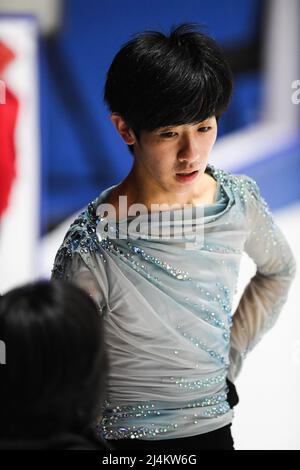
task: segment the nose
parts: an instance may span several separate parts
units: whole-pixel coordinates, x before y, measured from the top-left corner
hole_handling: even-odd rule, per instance
[[[196,142],[195,138],[194,138],[190,136],[185,136],[181,139],[177,157],[178,161],[185,161],[189,163],[190,164],[197,161],[197,163],[200,159],[200,155],[199,142]]]

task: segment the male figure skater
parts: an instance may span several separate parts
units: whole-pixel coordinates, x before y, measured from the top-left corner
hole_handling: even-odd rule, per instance
[[[235,175],[216,168],[208,162],[216,138],[218,120],[228,105],[232,88],[231,71],[217,44],[194,25],[182,24],[172,29],[169,36],[155,30],[138,34],[121,48],[114,58],[107,75],[104,97],[110,111],[113,124],[133,155],[132,169],[123,181],[103,191],[76,220],[68,232],[56,258],[53,273],[54,278],[68,278],[87,289],[102,310],[110,366],[107,395],[98,431],[118,449],[132,448],[153,451],[169,449],[234,449],[230,428],[237,398],[233,383],[240,370],[244,357],[276,320],[285,301],[295,272],[295,260],[286,239],[276,225],[255,181],[245,175]],[[235,291],[242,252],[247,252],[257,265],[257,272],[246,287],[236,311],[232,312],[232,299]]]

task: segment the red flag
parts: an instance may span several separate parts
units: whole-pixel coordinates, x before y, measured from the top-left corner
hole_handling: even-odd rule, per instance
[[[8,205],[9,197],[16,174],[16,163],[15,140],[15,131],[18,107],[18,101],[16,97],[8,87],[5,89],[5,103],[0,104],[0,220]],[[3,72],[9,63],[14,59],[15,55],[13,51],[4,43],[0,41],[0,78],[3,78]]]

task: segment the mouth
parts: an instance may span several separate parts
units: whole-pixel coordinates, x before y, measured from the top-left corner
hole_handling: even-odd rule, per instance
[[[198,172],[198,170],[196,170],[192,171],[183,173],[177,173],[175,174],[180,175],[187,176],[192,174]]]
[[[186,182],[191,181],[195,179],[199,172],[199,170],[195,170],[195,171],[183,173],[176,173],[176,179],[181,182]]]

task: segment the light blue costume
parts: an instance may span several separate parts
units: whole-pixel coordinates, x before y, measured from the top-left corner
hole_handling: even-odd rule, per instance
[[[232,422],[233,412],[227,401],[226,377],[234,381],[241,368],[243,359],[276,320],[286,299],[296,268],[295,259],[284,236],[273,220],[271,213],[254,180],[244,175],[233,175],[209,164],[205,170],[218,181],[215,203],[202,206],[202,219],[197,212],[197,207],[170,211],[174,233],[177,229],[176,219],[184,213],[187,230],[185,236],[196,226],[201,227],[203,238],[195,241],[194,247],[184,239],[149,237],[147,214],[141,217],[139,238],[127,239],[110,238],[110,219],[103,217],[101,205],[112,188],[106,189],[71,226],[56,257],[52,277],[70,279],[84,287],[96,301],[103,314],[110,367],[106,400],[99,428],[106,439],[134,438],[148,440],[180,438],[210,432]],[[257,272],[247,285],[236,310],[232,312],[232,301],[236,288],[241,257],[244,250],[256,262]],[[124,229],[120,222],[119,233]]]

